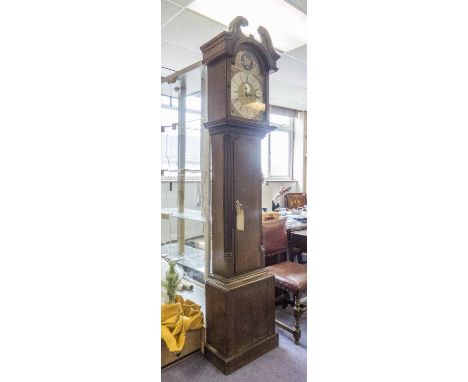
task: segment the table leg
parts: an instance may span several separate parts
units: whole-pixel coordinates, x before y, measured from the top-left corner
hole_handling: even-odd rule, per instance
[[[288,243],[288,260],[290,261],[294,261],[294,256],[292,240],[290,239]]]

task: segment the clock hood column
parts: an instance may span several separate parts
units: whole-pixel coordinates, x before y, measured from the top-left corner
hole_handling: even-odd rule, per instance
[[[276,70],[276,60],[280,57],[274,50],[268,32],[259,26],[261,42],[243,34],[240,27],[248,24],[246,18],[238,17],[231,22],[228,32],[223,32],[202,46],[203,62],[207,67],[208,122],[204,125],[210,132],[212,149],[212,273],[206,282],[206,305],[207,341],[204,355],[223,372],[228,374],[278,346],[278,336],[275,332],[275,310],[274,277],[264,269],[265,263],[261,245],[261,183],[261,140],[272,129],[269,125],[268,110],[268,85],[269,73]],[[238,52],[249,52],[243,64],[246,70],[255,71],[256,83],[265,85],[262,91],[264,110],[251,112],[242,117],[231,108],[231,83],[233,66]],[[247,102],[253,102],[249,86]]]

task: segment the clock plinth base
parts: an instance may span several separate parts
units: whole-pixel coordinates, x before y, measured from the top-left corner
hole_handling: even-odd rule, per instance
[[[228,375],[249,363],[259,357],[277,347],[279,342],[278,335],[279,334],[276,333],[257,343],[250,348],[239,354],[232,357],[226,358],[218,352],[213,347],[208,344],[205,344],[205,357],[222,372],[226,375]]]
[[[229,374],[278,346],[278,335],[275,331],[275,299],[274,276],[263,268],[262,269],[228,279],[215,276],[209,278],[206,282],[206,309],[207,339],[205,347],[205,357],[225,374]]]

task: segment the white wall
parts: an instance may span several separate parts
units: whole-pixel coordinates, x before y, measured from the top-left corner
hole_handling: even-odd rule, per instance
[[[267,208],[268,211],[271,211],[272,205],[272,200],[278,190],[282,187],[291,187],[291,192],[301,192],[298,188],[298,183],[295,181],[267,181],[262,188],[262,208]]]
[[[306,142],[307,136],[306,131],[307,127],[306,122],[306,112],[299,112],[299,117],[294,119],[294,138],[293,161],[293,177],[297,182],[297,192],[306,192]]]

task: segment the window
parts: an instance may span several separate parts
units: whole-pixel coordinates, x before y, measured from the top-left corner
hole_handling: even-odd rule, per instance
[[[293,129],[294,117],[275,114],[270,114],[270,124],[277,129],[266,135],[262,142],[262,172],[265,179],[292,179],[292,153]]]

